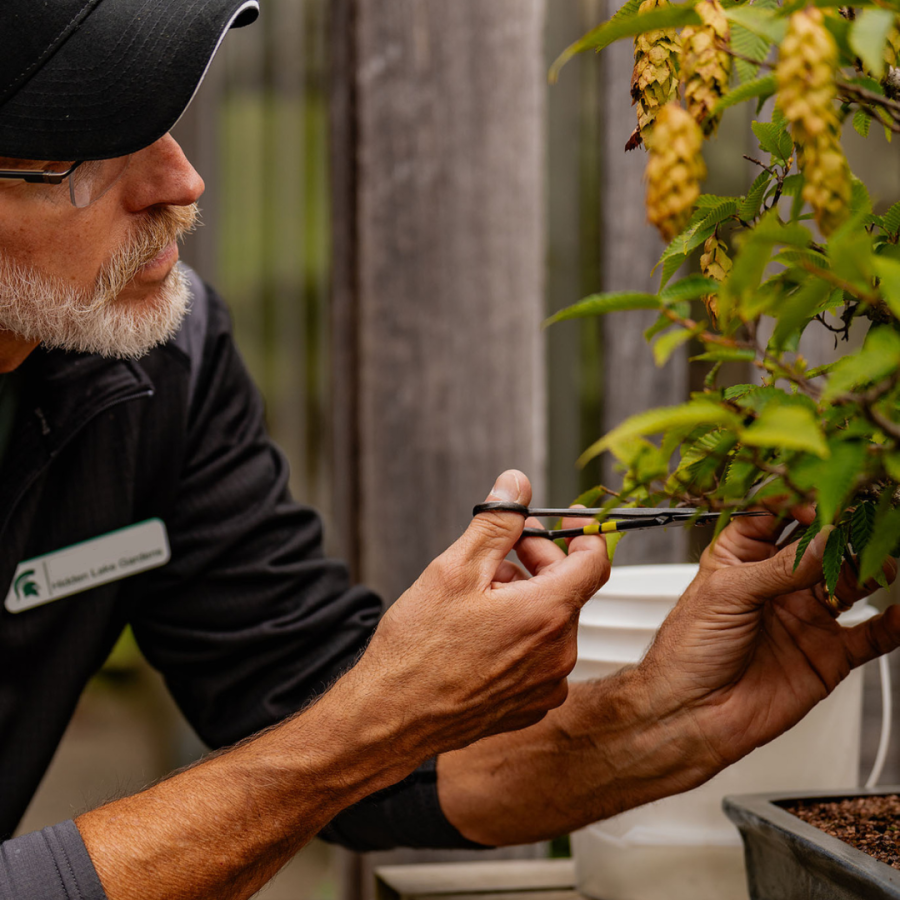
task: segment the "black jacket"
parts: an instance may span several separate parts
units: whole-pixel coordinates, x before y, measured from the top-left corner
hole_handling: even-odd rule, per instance
[[[172,555],[168,565],[17,613],[0,608],[0,836],[11,835],[47,767],[86,683],[102,664],[127,623],[131,624],[143,654],[160,672],[185,715],[208,746],[224,747],[297,711],[325,689],[362,651],[380,615],[380,602],[367,588],[350,586],[344,565],[323,557],[319,516],[289,498],[287,463],[265,434],[262,403],[237,354],[224,304],[192,276],[195,297],[192,312],[176,339],[137,361],[114,361],[92,356],[36,350],[23,365],[23,393],[13,437],[0,476],[0,584],[5,595],[18,563],[153,517],[166,523]],[[393,846],[471,846],[447,822],[438,807],[433,764],[340,816],[322,835],[358,850]],[[74,825],[68,824],[0,844],[0,898],[100,898],[104,896]]]

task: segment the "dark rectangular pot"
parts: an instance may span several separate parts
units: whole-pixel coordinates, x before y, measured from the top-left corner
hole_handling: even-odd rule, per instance
[[[805,822],[788,812],[779,805],[798,799],[828,801],[860,796],[900,793],[900,786],[891,786],[870,790],[855,790],[844,793],[803,792],[747,795],[726,797],[723,802],[724,811],[740,830],[744,843],[748,885],[751,900],[889,900],[900,900],[900,871],[883,863]]]

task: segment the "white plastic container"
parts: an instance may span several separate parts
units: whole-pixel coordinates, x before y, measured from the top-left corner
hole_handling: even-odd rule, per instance
[[[746,900],[747,892],[740,834],[720,810],[723,795],[762,791],[852,788],[858,783],[862,698],[862,671],[856,669],[834,692],[795,727],[765,747],[760,748],[698,789],[640,807],[583,829],[572,836],[578,889],[583,895],[604,900]],[[606,676],[627,664],[638,662],[664,619],[698,570],[696,565],[614,567],[609,582],[582,610],[578,638],[578,662],[571,679],[584,680]],[[876,614],[875,609],[862,601],[840,619],[843,625],[856,624]]]

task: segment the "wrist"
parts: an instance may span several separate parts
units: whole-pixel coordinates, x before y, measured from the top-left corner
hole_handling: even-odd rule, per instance
[[[585,694],[592,707],[588,717],[596,723],[595,735],[609,761],[608,809],[604,811],[604,817],[695,787],[712,777],[720,768],[694,716],[669,690],[664,674],[643,663],[597,683]]]

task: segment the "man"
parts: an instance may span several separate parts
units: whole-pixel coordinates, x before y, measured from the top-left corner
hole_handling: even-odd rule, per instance
[[[8,838],[53,752],[81,690],[127,622],[201,736],[214,747],[231,747],[135,796],[116,801],[57,827],[0,844],[0,896],[19,899],[244,898],[260,888],[296,850],[318,833],[360,849],[390,846],[478,846],[539,840],[700,783],[797,721],[854,667],[900,644],[900,616],[895,610],[854,629],[840,629],[821,586],[822,535],[793,572],[793,550],[775,548],[783,525],[770,518],[745,519],[727,529],[641,665],[605,681],[568,688],[579,608],[609,575],[602,537],[572,539],[567,555],[549,541],[519,540],[524,522],[503,511],[480,516],[378,622],[379,602],[321,554],[318,519],[287,496],[285,463],[263,432],[261,406],[237,357],[222,302],[177,263],[177,238],[191,227],[203,184],[168,133],[192,96],[225,32],[256,17],[256,0],[5,0],[0,18],[0,384],[1,581],[10,586],[0,618],[0,823]],[[531,488],[522,473],[505,472],[489,496],[528,504]],[[847,604],[866,592],[846,579],[837,594]],[[505,559],[515,546],[526,572]]]

